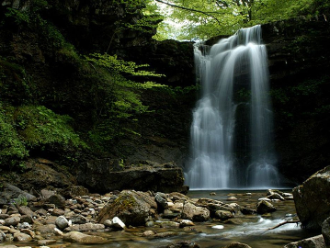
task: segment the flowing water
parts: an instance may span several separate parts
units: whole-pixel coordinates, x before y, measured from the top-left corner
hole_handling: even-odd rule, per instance
[[[60,237],[55,247],[78,248],[114,248],[118,247],[123,248],[154,248],[164,246],[182,241],[192,241],[198,244],[203,248],[218,248],[223,247],[233,242],[240,242],[245,243],[254,248],[281,248],[287,243],[310,237],[316,234],[305,231],[295,224],[287,224],[273,230],[266,230],[286,220],[291,219],[285,215],[295,214],[294,201],[285,201],[273,204],[278,210],[267,217],[263,217],[256,215],[246,215],[238,214],[233,218],[226,222],[222,222],[218,220],[211,220],[207,222],[195,222],[196,226],[183,228],[175,227],[170,227],[167,223],[169,219],[159,219],[158,222],[162,223],[162,227],[140,227],[130,228],[124,231],[116,231],[93,233],[96,235],[101,235],[109,240],[105,244],[91,245],[84,245],[66,242],[63,242]],[[259,198],[265,196],[265,191],[241,191],[243,190],[230,191],[218,190],[220,191],[213,191],[217,194],[210,196],[210,191],[192,191],[187,195],[192,198],[210,198],[219,200],[225,203],[232,203],[232,201],[227,201],[228,196],[234,196],[238,199],[235,202],[242,206],[255,206]],[[173,236],[161,238],[143,237],[142,233],[147,230],[152,230],[158,234],[168,232],[172,232]],[[224,229],[215,229],[211,227],[217,225],[222,225]],[[28,243],[27,246],[37,247],[35,244]],[[246,192],[252,193],[248,196]],[[65,247],[60,245],[65,243]]]
[[[276,161],[272,145],[272,112],[270,108],[269,96],[267,57],[266,47],[261,42],[261,26],[254,27],[240,30],[234,35],[226,39],[221,40],[210,48],[203,45],[195,46],[195,59],[197,79],[201,83],[202,94],[193,113],[193,122],[191,126],[191,159],[185,174],[186,182],[192,189],[220,189],[246,187],[264,188],[278,186],[278,174],[274,165]],[[236,91],[251,94],[248,102],[235,102]],[[241,157],[249,157],[242,159],[246,165],[242,166],[238,161],[239,152]],[[236,126],[237,122],[242,123]]]

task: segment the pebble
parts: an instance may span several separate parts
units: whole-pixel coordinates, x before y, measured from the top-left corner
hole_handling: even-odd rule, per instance
[[[227,201],[237,201],[237,198],[233,196],[229,196],[227,199]]]
[[[220,229],[218,230],[223,229],[224,229],[224,226],[222,225],[216,225],[211,227],[214,229]]]

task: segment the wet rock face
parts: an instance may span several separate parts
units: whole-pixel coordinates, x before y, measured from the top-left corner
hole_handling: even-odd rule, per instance
[[[310,229],[321,229],[323,222],[329,217],[330,213],[330,207],[328,201],[330,198],[330,166],[328,166],[323,169],[319,171],[306,180],[301,186],[295,187],[293,191],[294,199],[298,216],[303,226]]]
[[[169,85],[174,87],[179,86],[183,87],[195,85],[194,55],[193,46],[193,42],[182,42],[174,40],[167,40],[161,41],[151,40],[142,46],[135,46],[130,48],[118,49],[117,53],[128,60],[136,61],[141,64],[149,64],[154,71],[155,69],[157,73],[166,75],[166,77],[156,78],[152,80],[162,84]]]
[[[152,26],[146,27],[144,31],[139,31],[127,28],[114,23],[122,21],[128,23],[135,24],[144,16],[140,13],[144,6],[136,4],[133,11],[129,9],[131,7],[119,1],[66,1],[50,0],[45,7],[39,3],[37,8],[42,8],[40,12],[42,17],[50,21],[60,28],[65,35],[74,45],[83,50],[96,50],[103,53],[110,48],[128,46],[134,46],[147,43],[156,32]],[[0,2],[0,13],[2,8],[11,8],[22,11],[29,11],[37,7],[31,1],[4,0]]]
[[[302,71],[312,68],[323,67],[326,57],[329,57],[330,53],[326,48],[329,41],[328,35],[330,31],[328,22],[323,18],[319,18],[308,21],[301,19],[294,19],[283,21],[279,21],[262,25],[263,40],[267,47],[269,61],[270,75],[272,80],[280,80],[290,76],[302,73]]]
[[[267,48],[269,63],[271,89],[274,117],[275,151],[277,150],[279,169],[282,174],[293,181],[300,183],[308,178],[311,174],[327,165],[330,158],[328,151],[330,134],[328,130],[330,123],[329,115],[321,110],[330,104],[327,92],[329,92],[329,76],[328,78],[330,51],[329,47],[330,39],[330,25],[323,17],[307,21],[300,19],[281,21],[262,25],[263,40]]]
[[[154,167],[152,166],[141,166],[126,168],[124,170],[124,165],[120,166],[115,164],[114,160],[94,160],[86,163],[82,165],[78,173],[77,181],[93,191],[102,192],[108,192],[113,190],[132,189],[144,191],[152,190],[153,191],[170,192],[181,191],[184,182],[182,169],[173,165],[172,169],[165,166]]]
[[[75,180],[73,176],[66,171],[62,169],[64,168],[55,163],[45,159],[39,158],[37,159],[31,159],[26,162],[26,169],[24,173],[20,174],[20,181],[19,186],[23,188],[30,188],[32,184],[34,189],[42,189],[47,187],[62,188],[67,188],[73,186]]]

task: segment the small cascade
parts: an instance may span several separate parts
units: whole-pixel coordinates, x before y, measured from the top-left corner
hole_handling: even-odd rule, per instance
[[[201,85],[202,90],[200,98],[193,113],[193,121],[191,127],[191,159],[185,174],[187,183],[192,189],[214,189],[248,187],[265,187],[276,186],[278,179],[277,171],[275,165],[275,158],[272,146],[272,113],[270,106],[268,92],[268,78],[267,55],[265,46],[261,44],[261,29],[259,25],[254,27],[240,30],[234,35],[226,39],[221,40],[210,48],[203,45],[195,46],[195,59],[197,80]],[[250,92],[251,98],[249,102],[234,102],[234,94],[238,88],[245,88]],[[236,155],[238,146],[245,146],[242,150],[248,151],[244,156],[249,158],[244,166],[239,166]],[[242,127],[236,125],[237,121],[244,116],[250,116],[238,122],[245,124],[244,131],[237,129]],[[238,106],[244,106],[244,114],[237,114],[243,111],[237,111]],[[245,137],[241,139],[235,133],[244,133]]]

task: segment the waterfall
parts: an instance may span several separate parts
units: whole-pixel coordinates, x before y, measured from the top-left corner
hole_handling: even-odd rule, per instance
[[[191,127],[191,158],[185,172],[186,181],[191,189],[213,189],[247,187],[269,187],[277,185],[278,178],[277,171],[274,165],[276,161],[272,146],[272,112],[270,108],[268,79],[267,54],[265,46],[261,44],[261,28],[259,24],[251,28],[241,29],[234,35],[226,39],[221,40],[210,48],[204,45],[195,46],[195,59],[197,80],[201,85],[201,96],[193,112],[193,121]],[[251,95],[250,100],[246,102],[235,102],[238,89],[243,89]],[[243,124],[237,126],[238,122]]]

